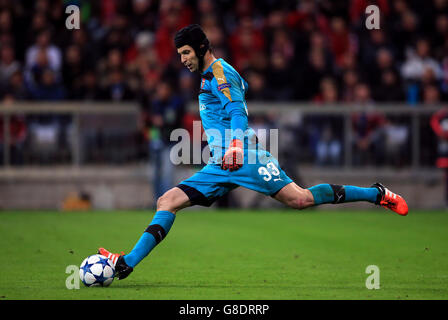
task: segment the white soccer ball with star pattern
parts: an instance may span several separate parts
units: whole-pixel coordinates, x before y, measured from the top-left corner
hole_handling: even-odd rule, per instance
[[[102,255],[98,254],[94,254],[84,259],[80,266],[79,273],[81,281],[88,287],[95,286],[101,286],[106,287],[110,285],[113,281],[115,274],[115,270],[112,261],[106,257]]]

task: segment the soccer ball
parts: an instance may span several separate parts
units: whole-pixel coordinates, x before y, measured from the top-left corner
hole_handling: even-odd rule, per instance
[[[88,287],[93,286],[109,286],[113,281],[115,274],[115,270],[112,261],[106,257],[102,255],[98,254],[94,254],[84,259],[80,266],[79,273],[80,278],[83,283]]]

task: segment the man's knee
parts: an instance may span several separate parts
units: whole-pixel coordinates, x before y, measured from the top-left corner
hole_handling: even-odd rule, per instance
[[[295,209],[301,210],[309,207],[313,205],[314,204],[313,197],[310,191],[306,189],[302,189],[302,191],[297,193],[296,197],[291,198],[287,201],[287,205],[292,208]]]
[[[286,204],[291,208],[300,210],[306,208],[306,203],[304,199],[299,198],[297,199],[292,199],[288,200]]]
[[[157,199],[157,210],[161,212],[161,210],[170,212],[175,213],[179,210],[188,206],[189,200],[187,195],[183,191],[178,188],[172,188],[164,193],[164,194]]]
[[[157,210],[164,210],[172,212],[175,208],[176,196],[171,193],[170,190],[166,192],[161,196],[157,199]]]
[[[160,208],[165,206],[165,203],[169,202],[168,201],[168,200],[164,193],[163,195],[158,198],[157,201],[156,206],[157,204],[157,209],[160,210]]]

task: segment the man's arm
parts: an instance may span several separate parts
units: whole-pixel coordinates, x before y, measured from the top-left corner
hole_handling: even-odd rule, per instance
[[[223,157],[221,166],[223,170],[228,170],[232,171],[237,170],[242,167],[244,160],[244,133],[248,126],[248,120],[246,111],[242,102],[241,101],[229,102],[231,103],[226,104],[225,108],[231,119],[232,139],[230,143],[229,147]]]
[[[244,103],[244,97],[245,93],[240,83],[241,79],[231,72],[225,72],[219,60],[212,66],[214,78],[212,87],[212,91],[219,99],[223,107],[228,114],[231,120],[232,140],[229,145],[228,149],[223,157],[221,167],[225,170],[233,171],[238,169],[243,165],[244,153],[244,133],[248,126],[247,112]]]
[[[244,137],[244,133],[248,127],[248,119],[246,111],[242,102],[240,101],[234,101],[236,102],[231,102],[226,105],[225,109],[229,115],[231,120],[232,139],[238,139],[243,141]]]

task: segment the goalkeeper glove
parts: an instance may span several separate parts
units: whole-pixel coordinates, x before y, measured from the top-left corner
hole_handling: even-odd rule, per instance
[[[233,139],[230,144],[228,149],[224,155],[222,159],[221,168],[224,170],[234,171],[237,170],[242,167],[244,158],[244,154],[243,145],[242,141],[238,139]]]

